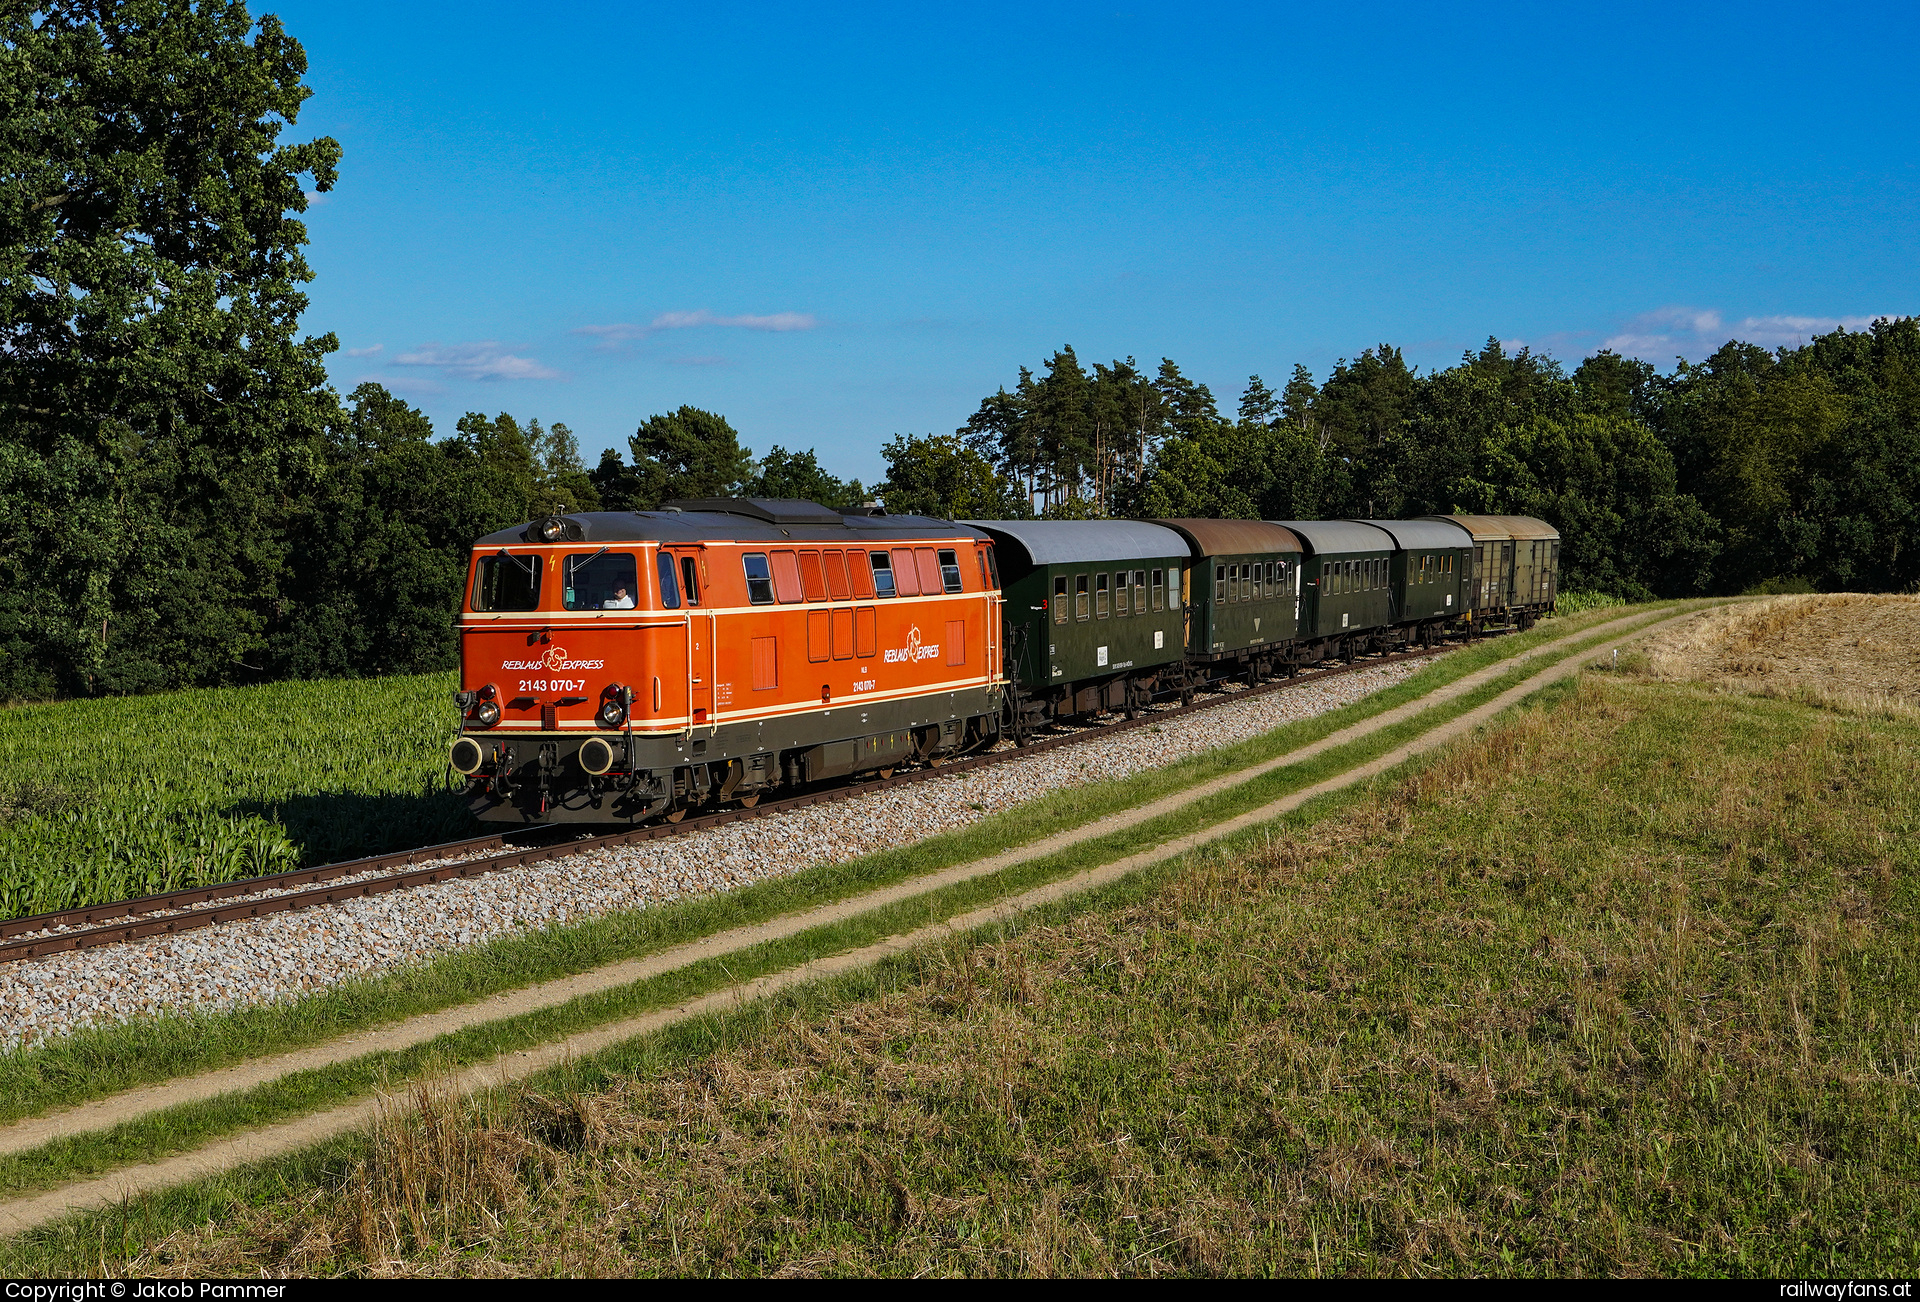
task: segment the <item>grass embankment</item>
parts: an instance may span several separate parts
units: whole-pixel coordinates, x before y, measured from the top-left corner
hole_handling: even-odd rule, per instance
[[[15,1117],[112,1093],[131,1085],[215,1067],[654,951],[728,927],[778,916],[971,860],[1122,810],[1297,747],[1537,645],[1545,633],[1483,645],[1428,667],[1419,676],[1346,709],[1135,778],[1063,791],[955,834],[843,865],[829,865],[713,898],[505,940],[376,981],[357,983],[295,1003],[198,1018],[163,1019],[93,1032],[0,1062],[0,1115]],[[0,1188],[15,1193],[179,1151],[217,1135],[305,1113],[442,1066],[476,1062],[648,1009],[666,1007],[723,985],[864,945],[1018,890],[1112,860],[1344,771],[1483,701],[1591,638],[1578,639],[1441,707],[1302,764],[1288,767],[1157,820],[996,874],[564,1006],[480,1026],[404,1051],[369,1055],[319,1071],[302,1072],[252,1090],[156,1113],[116,1128],[0,1159]]]
[[[1912,1075],[1920,1054],[1918,729],[1910,723],[1589,674],[1478,743],[1023,924],[633,1044],[478,1106],[437,1099],[361,1147],[346,1143],[194,1194],[219,1223],[151,1242],[189,1209],[158,1202],[13,1246],[0,1271],[506,1273],[1583,1273],[1910,1274],[1920,1253],[1920,1137]]]
[[[442,783],[455,716],[448,699],[455,676],[447,673],[368,680],[339,680],[186,691],[145,697],[69,701],[0,709],[0,917],[15,917],[250,876],[458,837],[473,825],[461,802]]]

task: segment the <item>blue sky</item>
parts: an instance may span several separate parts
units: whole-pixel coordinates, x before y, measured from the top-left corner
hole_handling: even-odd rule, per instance
[[[1447,364],[1491,334],[1574,362],[1607,344],[1667,365],[1736,336],[1772,345],[1920,307],[1920,10],[1912,6],[971,6],[400,6],[302,0],[272,7],[307,48],[314,93],[290,138],[330,134],[345,146],[339,186],[310,208],[311,330],[340,336],[331,374],[342,391],[373,378],[424,409],[444,431],[467,409],[569,423],[591,461],[650,414],[686,403],[724,413],[751,447],[816,447],[828,468],[872,481],[892,433],[951,432],[986,394],[1068,342],[1083,360],[1172,358],[1232,408],[1250,372],[1278,386],[1299,361],[1323,378],[1336,360],[1387,340],[1424,368]]]

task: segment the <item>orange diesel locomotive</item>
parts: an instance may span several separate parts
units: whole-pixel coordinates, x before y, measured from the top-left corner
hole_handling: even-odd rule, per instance
[[[966,526],[913,516],[834,512],[807,502],[730,499],[676,502],[659,512],[577,513],[490,535],[475,544],[460,629],[462,730],[450,753],[477,816],[489,821],[629,823],[731,800],[750,805],[772,788],[867,772],[983,747],[998,736],[1001,705],[999,580],[988,535]]]

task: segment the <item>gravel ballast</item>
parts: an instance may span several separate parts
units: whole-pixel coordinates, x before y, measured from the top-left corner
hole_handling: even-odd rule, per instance
[[[909,844],[958,828],[1061,788],[1128,776],[1339,708],[1411,675],[1425,660],[1385,665],[1295,686],[1030,757],[660,841],[601,850],[471,878],[121,944],[0,966],[0,1051],[36,1045],[86,1027],[167,1013],[220,1010],[305,995],[344,980],[382,973],[504,935],[677,901]]]

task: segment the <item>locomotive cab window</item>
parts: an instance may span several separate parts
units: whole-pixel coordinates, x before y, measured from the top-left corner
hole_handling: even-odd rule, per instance
[[[1068,597],[1067,578],[1063,576],[1055,576],[1053,584],[1053,594],[1052,599],[1054,624],[1065,625],[1068,621]]]
[[[680,559],[681,584],[686,603],[690,606],[698,606],[700,602],[700,589],[697,558],[683,555]]]
[[[631,609],[636,606],[638,594],[637,565],[633,553],[613,553],[604,548],[599,552],[568,555],[562,563],[563,589],[563,607],[568,610],[600,610]]]
[[[482,612],[521,612],[538,608],[543,563],[540,557],[514,555],[502,549],[496,555],[480,559],[473,592],[473,609]]]
[[[742,560],[751,604],[772,604],[774,600],[773,582],[767,556],[763,554],[746,554]]]
[[[882,598],[890,598],[896,596],[896,590],[889,552],[883,551],[872,551],[870,555],[870,563],[876,595]]]
[[[940,549],[937,554],[944,591],[949,594],[962,592],[963,588],[962,575],[955,550]]]

